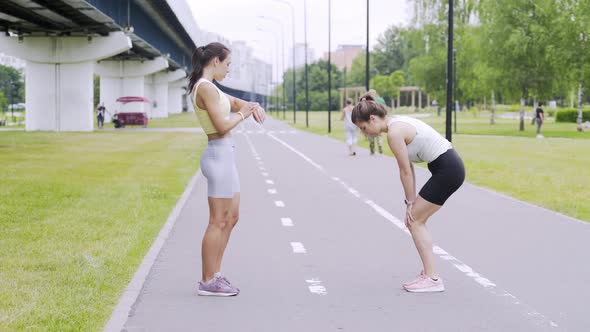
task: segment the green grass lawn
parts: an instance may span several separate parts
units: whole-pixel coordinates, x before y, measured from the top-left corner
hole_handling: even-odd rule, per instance
[[[0,249],[0,330],[73,331],[100,331],[109,318],[115,305],[190,179],[199,167],[198,159],[207,142],[203,134],[181,133],[155,133],[111,132],[90,133],[0,132]]]
[[[194,112],[182,112],[184,113],[173,114],[169,114],[168,118],[159,118],[149,119],[147,128],[179,128],[196,127],[200,127],[200,124]],[[104,127],[107,128],[114,128],[113,122],[105,122]],[[96,116],[94,116],[94,126],[95,130],[98,130]],[[142,128],[139,126],[129,126],[129,128]]]
[[[590,172],[586,171],[590,163],[590,132],[577,133],[574,125],[548,122],[542,131],[547,139],[536,139],[534,127],[525,119],[526,129],[524,133],[518,131],[518,120],[501,119],[495,128],[489,128],[489,118],[480,118],[474,119],[472,115],[464,115],[458,122],[458,135],[453,135],[453,143],[465,162],[467,169],[467,181],[507,194],[518,199],[536,204],[585,221],[590,221]],[[309,112],[309,129],[305,124],[305,112],[297,112],[297,124],[292,124],[292,110],[287,117],[287,122],[295,127],[321,135],[327,135],[328,112]],[[329,136],[344,142],[345,136],[339,112],[332,112],[332,132]],[[422,118],[444,134],[443,120],[436,117]],[[368,141],[359,133],[359,145],[368,148]],[[392,155],[386,146],[385,153]],[[550,137],[567,137],[565,139]],[[575,137],[580,139],[566,139]],[[460,135],[466,133],[471,135]]]
[[[169,114],[169,118],[157,119],[150,119],[148,124],[148,128],[179,128],[196,127],[200,127],[200,124],[194,112],[188,113],[187,111],[183,113],[175,114]]]

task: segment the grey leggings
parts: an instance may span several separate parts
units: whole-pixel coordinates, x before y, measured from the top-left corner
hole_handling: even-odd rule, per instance
[[[208,190],[208,197],[215,198],[232,198],[236,193],[240,192],[239,178],[235,162],[235,148],[233,138],[228,137],[209,141],[201,157],[201,168],[203,175],[207,178]]]

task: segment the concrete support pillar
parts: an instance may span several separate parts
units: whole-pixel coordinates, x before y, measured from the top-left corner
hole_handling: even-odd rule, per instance
[[[402,92],[400,91],[397,98],[397,106],[398,108],[402,105],[400,103],[401,101],[401,94]]]
[[[168,83],[167,93],[168,97],[167,95],[168,104],[167,106],[168,114],[178,114],[182,112],[183,108],[183,99],[182,101],[183,96],[186,92],[185,88],[187,85],[186,79],[183,78],[173,82]],[[188,104],[190,110],[192,104]]]
[[[26,37],[20,42],[17,37],[0,36],[0,48],[3,52],[27,60],[26,73],[26,130],[71,131],[93,131],[94,108],[93,101],[93,78],[94,64],[98,60],[110,57],[130,49],[132,45],[130,38],[120,32],[115,32],[105,37],[94,37],[89,39],[85,37]]]
[[[411,107],[414,108],[415,106],[415,92],[413,89],[411,92]]]
[[[153,60],[142,61],[128,60],[130,61],[116,60],[100,61],[95,67],[95,73],[100,76],[101,91],[100,102],[103,102],[108,111],[112,114],[116,111],[135,112],[151,112],[152,106],[145,103],[130,103],[122,107],[121,105],[116,102],[117,98],[125,96],[133,96],[146,97],[151,99],[148,95],[153,96],[153,82],[154,78],[151,75],[168,68],[168,62],[164,57],[160,57]]]
[[[188,85],[188,82],[186,78],[186,72],[183,70],[176,70],[168,72],[165,78],[167,82],[166,90],[162,92],[167,94],[167,114],[177,114],[183,112],[183,95],[186,93],[186,89]]]
[[[422,109],[422,92],[420,89],[418,92],[418,104],[419,109]]]
[[[185,98],[185,102],[188,108],[187,109],[188,112],[193,112],[194,114],[194,107],[192,99],[192,95],[189,93],[184,95]]]
[[[157,102],[155,99],[155,74],[150,75],[146,75],[144,78],[144,97],[149,99],[150,103],[142,103],[143,111],[147,114],[149,118],[153,118],[153,113],[154,105],[157,106]]]

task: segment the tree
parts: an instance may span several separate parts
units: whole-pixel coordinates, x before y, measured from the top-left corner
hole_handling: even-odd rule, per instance
[[[347,80],[346,85],[349,86],[365,86],[366,60],[366,56],[365,52],[361,52],[354,58],[350,69],[347,74],[346,79]],[[369,72],[370,78],[374,77],[377,72],[375,66],[374,55],[370,53],[370,57]]]
[[[526,1],[500,0],[482,0],[480,15],[484,38],[487,42],[482,44],[483,50],[487,55],[486,61],[497,73],[497,84],[507,96],[520,97],[520,120],[519,129],[524,131],[524,105],[531,92],[537,98],[545,98],[551,93],[554,76],[554,64],[549,53],[545,52],[552,44],[550,38],[553,25],[552,21],[555,16],[554,1],[548,0]]]
[[[383,34],[379,36],[378,40],[373,52],[374,56],[373,55],[374,66],[380,74],[388,75],[397,70],[403,69],[406,63],[404,56],[404,49],[405,37],[403,33],[405,29],[399,26],[394,26],[389,27]]]
[[[588,1],[572,0],[564,0],[557,3],[559,10],[562,14],[557,17],[556,26],[556,33],[554,39],[559,42],[559,46],[554,49],[556,56],[559,62],[559,67],[567,70],[559,71],[572,88],[576,88],[578,92],[577,105],[578,110],[577,125],[577,130],[582,132],[582,117],[583,95],[584,87],[590,83],[590,23],[588,19],[590,16],[590,4]]]
[[[0,110],[5,111],[7,109],[8,103],[5,96],[4,95],[2,91],[0,91]]]
[[[12,67],[0,65],[0,90],[3,94],[7,100],[9,104],[13,103],[15,104],[24,102],[24,90],[25,88],[23,76],[20,71]]]

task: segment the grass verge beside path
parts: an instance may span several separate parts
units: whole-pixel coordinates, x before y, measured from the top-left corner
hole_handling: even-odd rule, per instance
[[[581,220],[590,221],[590,174],[587,170],[590,160],[590,140],[585,138],[590,136],[589,132],[577,133],[581,139],[534,139],[534,130],[528,122],[527,129],[528,137],[519,137],[518,130],[514,136],[499,136],[498,132],[492,133],[483,131],[487,136],[453,135],[453,143],[466,164],[467,172],[467,181],[508,195],[564,214]],[[310,112],[308,129],[305,125],[305,112],[298,112],[296,125],[292,124],[292,111],[287,119],[287,123],[299,129],[305,130],[321,135],[327,135],[327,112]],[[328,136],[343,141],[342,153],[348,153],[344,143],[345,137],[342,121],[338,121],[340,113],[332,112],[332,133]],[[470,128],[470,134],[479,133],[477,126],[485,127],[478,118]],[[439,132],[443,132],[442,121],[439,125],[436,121],[425,117],[426,122],[432,124]],[[368,149],[368,142],[359,131],[359,145]],[[559,128],[562,124],[554,124],[558,128],[551,131],[547,124],[546,138],[552,131],[556,135],[564,128]],[[503,126],[508,126],[504,121],[510,121],[510,125],[517,125],[517,120],[502,120]],[[386,154],[392,155],[384,140]],[[358,157],[369,156],[362,153]],[[574,128],[572,137],[576,135]],[[425,167],[425,163],[418,166]],[[504,128],[509,133],[514,133]]]
[[[194,112],[184,112],[180,113],[174,114],[169,114],[167,118],[157,118],[149,119],[148,123],[147,128],[187,128],[200,127],[200,124]],[[114,124],[109,121],[104,123],[104,128],[114,128]],[[94,130],[99,130],[97,124],[97,120],[95,115],[94,117]],[[141,126],[128,126],[128,128],[141,128]]]
[[[110,316],[112,310],[187,184],[198,168],[198,158],[207,143],[204,135],[189,133],[153,133],[110,132],[94,133],[0,132],[0,176],[2,184],[0,188],[0,308],[0,330],[75,331],[100,331]]]

